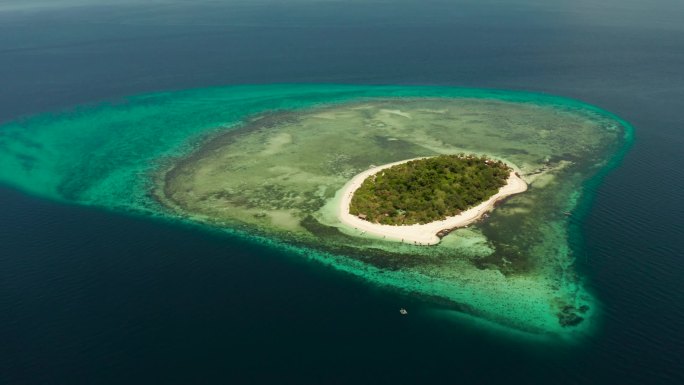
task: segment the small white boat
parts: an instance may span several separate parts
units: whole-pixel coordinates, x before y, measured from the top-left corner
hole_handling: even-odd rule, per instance
[[[402,308],[399,310],[400,314],[405,315],[409,314],[408,313],[406,309],[404,308]]]

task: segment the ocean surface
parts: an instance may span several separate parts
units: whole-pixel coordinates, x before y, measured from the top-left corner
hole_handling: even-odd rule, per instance
[[[239,84],[308,83],[438,85],[530,91],[575,98],[619,115],[636,128],[636,140],[620,165],[588,192],[593,198],[590,213],[575,225],[582,235],[585,255],[576,262],[603,311],[599,330],[580,345],[567,346],[527,343],[508,338],[492,329],[438,317],[428,303],[302,259],[283,250],[191,226],[40,199],[5,185],[0,189],[0,384],[298,383],[563,383],[684,384],[684,223],[682,154],[684,147],[681,113],[684,107],[684,5],[678,1],[405,1],[201,1],[107,2],[83,1],[27,2],[0,1],[0,124],[23,119],[35,114],[68,110],[84,104],[119,103],[126,95]],[[411,316],[397,317],[399,307],[408,307]]]

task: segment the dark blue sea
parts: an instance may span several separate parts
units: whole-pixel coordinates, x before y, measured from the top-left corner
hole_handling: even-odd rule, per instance
[[[264,246],[187,226],[43,200],[0,186],[0,384],[434,384],[684,384],[684,4],[681,0],[546,0],[477,1],[351,0],[118,1],[74,0],[38,1],[1,0],[0,5],[0,123],[85,104],[113,102],[132,94],[238,84],[309,83],[440,85],[534,91],[578,99],[619,115],[636,128],[636,140],[619,167],[610,172],[594,191],[591,212],[579,224],[586,254],[576,262],[602,306],[601,327],[586,342],[568,346],[526,343],[486,330],[420,315],[424,302]],[[413,308],[418,316],[397,317],[398,307]]]

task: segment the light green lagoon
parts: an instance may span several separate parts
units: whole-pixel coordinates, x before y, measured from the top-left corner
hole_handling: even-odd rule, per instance
[[[369,282],[420,296],[440,307],[521,335],[572,341],[590,333],[597,322],[598,304],[575,271],[575,256],[580,254],[577,229],[569,224],[582,218],[591,198],[582,192],[615,165],[631,140],[632,128],[614,115],[575,100],[528,93],[433,87],[310,85],[270,85],[202,89],[132,97],[116,104],[94,105],[59,114],[45,114],[0,127],[0,181],[45,198],[208,225],[258,242],[270,244],[363,278]],[[486,220],[451,233],[437,246],[415,246],[371,238],[341,226],[332,213],[338,191],[353,176],[369,167],[411,158],[463,152],[487,155],[515,166],[529,185],[529,191],[506,200]]]

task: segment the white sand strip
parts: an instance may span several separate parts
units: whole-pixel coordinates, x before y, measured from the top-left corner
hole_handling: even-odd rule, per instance
[[[366,178],[384,169],[421,158],[416,158],[383,165],[365,171],[357,175],[348,182],[343,189],[338,210],[338,219],[345,225],[349,226],[362,233],[411,244],[432,245],[439,243],[441,239],[436,235],[441,231],[465,226],[476,221],[484,214],[492,210],[496,202],[506,197],[526,191],[528,186],[516,173],[512,171],[505,185],[494,195],[482,203],[463,212],[456,216],[448,217],[446,219],[425,224],[403,225],[393,225],[375,224],[359,218],[349,213],[349,209],[354,192],[360,187]]]

